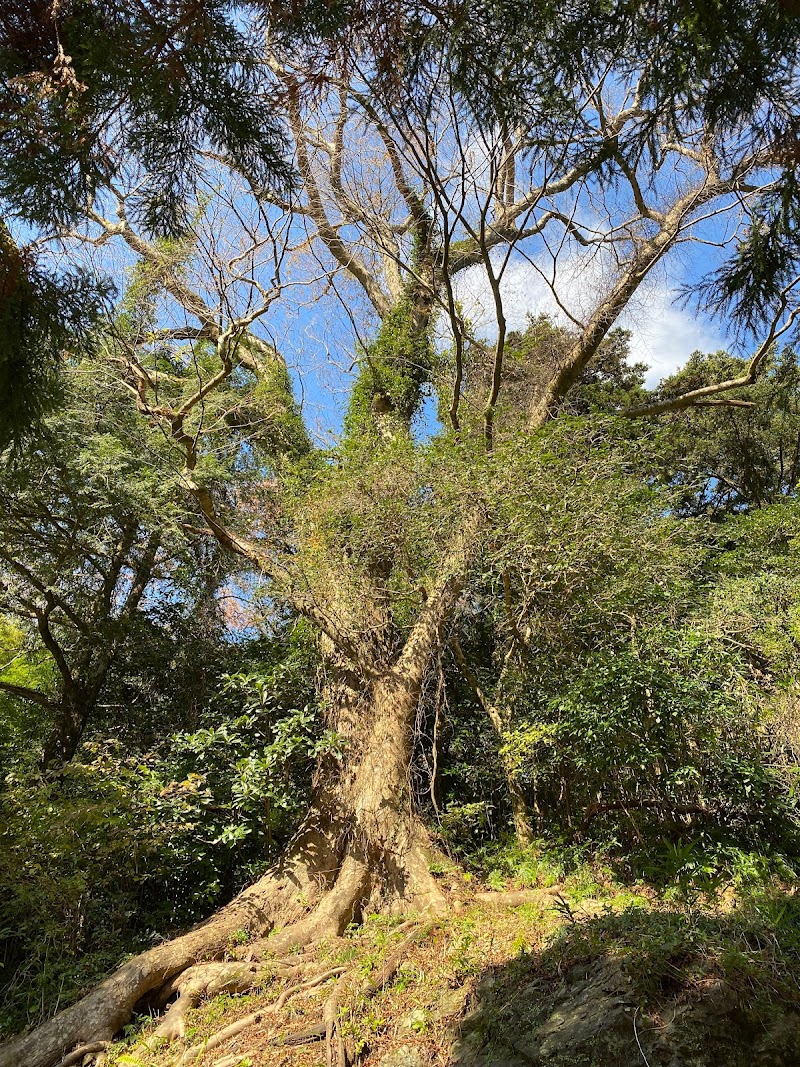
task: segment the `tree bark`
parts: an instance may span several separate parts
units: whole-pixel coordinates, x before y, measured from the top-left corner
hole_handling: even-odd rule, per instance
[[[213,917],[192,930],[125,963],[84,998],[31,1032],[0,1046],[0,1067],[50,1067],[77,1046],[107,1041],[127,1022],[136,1004],[197,963],[219,959],[230,950],[236,933],[243,929],[262,942],[264,953],[279,954],[340,933],[367,910],[441,912],[447,903],[429,870],[427,831],[412,809],[408,773],[413,727],[423,679],[438,646],[441,622],[454,608],[463,583],[462,573],[446,573],[430,596],[395,665],[355,689],[351,683],[337,688],[340,703],[331,710],[331,719],[351,739],[342,762],[321,771],[310,811],[282,861]],[[262,949],[251,944],[249,950],[258,954]]]
[[[72,760],[79,746],[87,719],[94,705],[94,701],[89,699],[79,686],[65,688],[55,708],[55,720],[44,746],[41,761],[41,770],[46,773],[53,768],[63,766]]]

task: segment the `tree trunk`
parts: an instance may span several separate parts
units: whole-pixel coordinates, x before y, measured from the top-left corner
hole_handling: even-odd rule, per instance
[[[322,775],[309,813],[280,863],[210,919],[194,929],[127,962],[80,1001],[30,1033],[0,1046],[0,1067],[50,1067],[76,1046],[107,1041],[130,1019],[134,1006],[196,963],[223,958],[241,929],[251,934],[250,952],[261,953],[251,939],[264,939],[263,953],[278,954],[339,934],[366,910],[437,911],[445,907],[445,898],[428,869],[426,830],[411,809],[407,781],[411,736],[419,692],[418,671],[394,670],[372,684],[360,702],[358,724],[361,741],[337,772]],[[353,720],[354,709],[350,705],[333,713]]]
[[[516,837],[519,844],[522,848],[529,846],[534,838],[533,828],[530,818],[528,804],[515,769],[508,766],[505,760],[506,774],[512,810],[512,814]]]
[[[95,702],[79,686],[65,687],[55,711],[55,720],[43,749],[41,768],[43,772],[65,765],[73,759],[79,745],[88,716]]]
[[[349,741],[341,764],[332,759],[320,771],[310,811],[281,862],[209,920],[172,941],[156,947],[127,962],[80,1001],[29,1033],[0,1046],[0,1067],[50,1067],[75,1047],[108,1041],[128,1020],[136,1003],[166,987],[174,990],[176,977],[198,962],[219,959],[230,951],[235,934],[242,929],[264,941],[263,952],[275,955],[339,934],[367,910],[441,912],[447,901],[428,869],[428,833],[412,809],[408,778],[412,733],[423,680],[437,650],[442,625],[454,611],[464,585],[467,561],[480,523],[471,516],[443,560],[439,574],[399,655],[383,671],[337,667],[331,722]],[[258,955],[260,947],[249,943],[248,953]]]
[[[412,733],[419,696],[419,684],[405,672],[392,671],[374,685],[369,716],[362,719],[361,728],[368,738],[351,770],[336,787],[344,803],[343,816],[350,820],[354,846],[363,856],[372,875],[372,906],[377,910],[438,910],[444,906],[444,898],[428,870],[428,837],[420,819],[413,811],[409,785],[409,769]]]

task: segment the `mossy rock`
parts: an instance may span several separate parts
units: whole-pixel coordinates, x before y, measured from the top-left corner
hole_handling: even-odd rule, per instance
[[[712,982],[703,990],[676,989],[643,1011],[638,1006],[639,997],[630,978],[616,962],[603,959],[573,967],[559,983],[532,973],[496,974],[483,981],[453,1043],[451,1060],[455,1067],[581,1067],[702,1067],[800,1067],[800,1013],[776,1009],[769,1024],[724,981]]]

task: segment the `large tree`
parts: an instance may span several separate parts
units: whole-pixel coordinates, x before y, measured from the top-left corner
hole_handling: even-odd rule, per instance
[[[530,107],[479,114],[468,71],[453,71],[448,52],[427,55],[415,75],[414,94],[402,97],[380,56],[354,53],[324,69],[276,45],[265,56],[279,88],[300,182],[291,195],[277,193],[234,154],[208,150],[207,190],[178,244],[154,241],[136,220],[141,177],[123,172],[105,187],[74,237],[102,249],[114,241],[139,260],[142,298],[161,301],[155,323],[137,335],[109,330],[103,356],[120,374],[139,413],[169,441],[192,533],[211,538],[263,576],[272,602],[306,618],[319,632],[323,705],[343,755],[328,753],[319,769],[311,808],[280,863],[205,924],[128,962],[79,1003],[0,1051],[0,1063],[48,1067],[76,1045],[97,1052],[144,996],[181,992],[158,1034],[183,1034],[183,1012],[208,986],[241,988],[254,978],[248,968],[201,965],[224,955],[236,930],[251,931],[250,955],[279,954],[341,931],[367,910],[444,910],[448,899],[429,871],[427,834],[407,795],[410,746],[421,690],[439,648],[471,601],[473,574],[495,573],[499,590],[510,558],[518,559],[522,588],[565,584],[601,559],[610,572],[645,581],[660,562],[631,516],[644,513],[651,532],[667,519],[634,454],[636,421],[668,411],[739,403],[736,391],[755,382],[776,340],[794,325],[796,276],[784,202],[770,200],[788,179],[782,169],[794,143],[783,121],[796,91],[794,37],[779,19],[773,28],[784,48],[738,100],[710,62],[690,64],[678,89],[656,76],[637,5],[622,5],[601,49],[595,22],[546,23],[522,66]],[[719,234],[719,219],[728,224],[737,257],[719,281],[763,331],[743,372],[623,409],[613,422],[570,422],[569,399],[647,278],[681,246]],[[334,451],[315,450],[291,391],[288,364],[267,331],[283,303],[308,299],[316,275],[322,292],[341,292],[356,328],[354,368],[343,432]],[[516,403],[503,404],[509,333],[503,279],[510,263],[524,261],[545,280],[571,326],[543,354]],[[745,301],[740,268],[773,225],[773,263]],[[477,278],[487,296],[494,323],[489,333],[468,320],[463,292]],[[426,397],[436,391],[443,424],[433,436],[416,432]],[[557,77],[552,48],[577,35],[572,60]],[[599,484],[616,503],[606,523],[594,509]],[[433,335],[442,320],[453,341],[444,352]],[[495,73],[503,57],[483,54]],[[749,42],[764,27],[751,19]]]

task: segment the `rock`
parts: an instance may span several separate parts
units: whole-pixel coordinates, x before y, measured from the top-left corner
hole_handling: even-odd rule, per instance
[[[793,1012],[778,1016],[763,1036],[759,1039],[755,1050],[759,1058],[753,1062],[764,1063],[769,1062],[775,1067],[796,1067],[800,1060],[800,1013]],[[766,1059],[767,1054],[771,1059]]]
[[[431,1017],[428,1011],[422,1008],[416,1008],[408,1015],[402,1018],[397,1025],[397,1029],[398,1033],[418,1033],[423,1031],[426,1027]]]
[[[430,1014],[431,1020],[438,1021],[450,1018],[461,1013],[468,997],[468,989],[463,987],[449,990],[448,990],[440,997],[437,1005]]]
[[[429,1063],[429,1057],[423,1049],[411,1044],[397,1045],[384,1054],[378,1062],[378,1067],[426,1067]]]
[[[635,985],[617,963],[603,959],[573,967],[562,982],[547,980],[519,966],[502,980],[496,975],[480,983],[470,1013],[453,1029],[450,1062],[454,1067],[639,1067],[646,1063],[651,1067],[788,1067],[800,1067],[800,1016],[792,1010],[780,1012],[766,1025],[723,979],[710,984],[699,998],[687,998],[685,992],[661,994],[648,1013],[638,1009]]]
[[[590,973],[584,980],[577,983],[555,1011],[532,1033],[524,1033],[521,1040],[526,1051],[532,1043],[538,1044],[538,1055],[542,1062],[555,1061],[566,1052],[592,1046],[602,1034],[604,1040],[611,1034],[633,1038],[632,1023],[627,1009],[633,1007],[618,991],[625,986],[620,973],[616,968],[601,968],[595,973]],[[516,1041],[511,1047],[519,1047]]]

